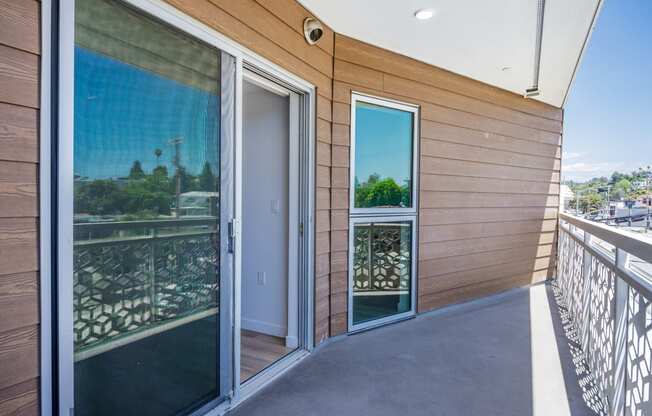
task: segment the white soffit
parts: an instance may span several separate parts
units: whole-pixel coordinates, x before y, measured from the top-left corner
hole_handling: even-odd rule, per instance
[[[532,86],[534,69],[538,0],[298,0],[307,8],[337,32],[447,70],[523,95],[526,89]],[[536,99],[558,107],[562,106],[601,0],[546,0],[542,41],[539,86],[541,93]],[[434,9],[434,17],[424,21],[417,20],[413,14],[420,9]]]

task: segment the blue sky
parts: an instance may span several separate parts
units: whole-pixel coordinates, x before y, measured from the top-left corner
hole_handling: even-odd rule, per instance
[[[215,172],[218,164],[219,105],[218,96],[78,47],[75,52],[75,133],[74,174],[91,178],[111,178],[127,176],[134,161],[138,159],[147,173],[156,166],[155,148],[163,150],[159,164],[167,166],[171,175],[174,171],[172,163],[174,148],[168,143],[171,139],[180,137],[184,141],[181,145],[181,163],[191,174],[198,174],[208,159]]]
[[[379,174],[381,178],[393,178],[397,184],[402,185],[411,178],[412,156],[412,130],[413,124],[412,113],[358,102],[356,113],[356,128],[355,171],[356,179],[360,182],[366,182],[369,176],[373,174]]]
[[[652,119],[652,12],[652,0],[605,0],[602,10],[568,98],[565,110],[564,127],[564,142],[563,179],[583,180],[598,176],[607,175],[616,170],[627,172],[652,164],[652,132],[648,124]]]

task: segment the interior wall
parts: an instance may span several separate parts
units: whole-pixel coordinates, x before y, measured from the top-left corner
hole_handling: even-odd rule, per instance
[[[40,61],[39,2],[31,0],[0,0],[0,94],[0,414],[38,414],[39,339],[38,272],[38,205],[37,186],[38,164],[39,69]]]
[[[515,287],[540,281],[552,276],[555,265],[556,230],[559,196],[562,118],[561,110],[346,37],[336,33],[334,55],[331,215],[331,257],[338,266],[331,269],[331,336],[345,332],[347,324],[347,275],[350,120],[350,91],[355,91],[420,105],[420,129],[418,259],[418,313]]]
[[[246,81],[243,87],[243,163],[242,274],[242,328],[275,336],[284,337],[288,335],[288,282],[289,170],[289,97],[282,97]]]

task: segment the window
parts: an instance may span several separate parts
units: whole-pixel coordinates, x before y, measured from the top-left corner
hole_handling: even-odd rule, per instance
[[[418,118],[418,107],[411,105],[353,93],[351,115],[351,172],[349,258],[349,330],[357,330],[413,315],[415,308],[414,274],[415,266],[415,233],[417,205],[416,178]]]
[[[351,208],[353,213],[391,212],[390,210],[401,212],[415,212],[415,191],[414,182],[416,162],[414,148],[416,133],[416,107],[381,100],[369,97],[354,95],[352,101],[352,130],[353,134],[351,163],[352,169],[352,195]]]

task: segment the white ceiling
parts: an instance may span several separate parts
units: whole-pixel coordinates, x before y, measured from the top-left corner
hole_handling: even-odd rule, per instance
[[[460,74],[521,94],[532,85],[537,21],[537,0],[298,0],[307,8],[337,32]],[[600,0],[546,0],[539,85],[541,93],[536,99],[558,107],[562,106]],[[414,12],[424,8],[432,8],[436,13],[431,20],[419,21],[414,16]]]

